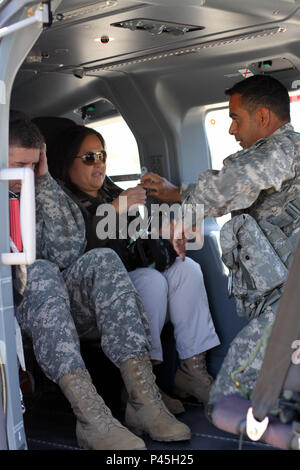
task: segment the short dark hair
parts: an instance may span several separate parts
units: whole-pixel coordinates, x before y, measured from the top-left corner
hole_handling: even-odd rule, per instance
[[[51,174],[55,179],[58,179],[70,185],[69,170],[74,160],[74,158],[78,153],[82,143],[85,138],[90,135],[95,135],[99,138],[104,150],[105,148],[105,142],[103,136],[98,132],[92,128],[87,127],[80,125],[73,125],[59,133],[56,144],[54,145],[50,155],[48,155],[48,160],[49,170]]]
[[[225,90],[225,94],[231,96],[234,94],[242,94],[242,105],[251,113],[261,106],[268,108],[282,121],[290,120],[290,101],[288,92],[284,85],[272,76],[266,75],[255,75],[239,82],[229,89]]]
[[[41,149],[45,141],[43,136],[38,128],[30,119],[25,113],[18,111],[10,111],[9,124],[9,144],[10,146],[14,145],[20,147],[30,149]]]

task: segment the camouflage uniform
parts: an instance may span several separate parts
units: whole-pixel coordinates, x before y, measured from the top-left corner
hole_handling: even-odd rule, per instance
[[[96,249],[84,254],[85,246],[85,225],[80,211],[77,206],[63,191],[50,176],[46,175],[38,179],[36,186],[37,232],[37,258],[41,258],[28,268],[26,286],[22,302],[16,310],[16,315],[21,327],[32,339],[35,354],[38,362],[47,376],[56,383],[64,375],[85,366],[80,354],[79,337],[99,337],[104,352],[118,368],[125,360],[144,354],[149,351],[150,332],[143,307],[123,265],[113,250],[107,249]]]
[[[291,217],[289,224],[281,224],[281,220],[286,215],[284,209],[288,203],[300,196],[300,134],[295,132],[290,124],[285,124],[268,137],[259,140],[249,148],[238,152],[225,159],[221,171],[209,170],[201,174],[197,184],[182,186],[182,196],[185,202],[203,204],[205,216],[218,217],[230,212],[234,218],[223,226],[221,233],[221,244],[223,255],[223,260],[231,266],[231,262],[234,257],[234,246],[233,239],[236,235],[243,220],[252,217],[264,234],[268,234],[270,227],[276,231],[281,226],[281,231],[277,233],[274,245],[276,251],[285,250],[287,245],[293,250],[296,244],[300,228],[299,221]],[[275,287],[266,293],[266,280],[281,268],[288,267],[291,257],[284,254],[280,262],[275,255],[270,269],[265,269],[265,279],[257,266],[252,266],[262,276],[258,279],[245,279],[245,272],[241,257],[233,279],[233,292],[236,299],[238,315],[248,315],[250,321],[236,337],[232,343],[213,387],[210,398],[214,400],[219,396],[238,392],[249,398],[253,390],[258,373],[261,366],[265,347],[270,331],[270,326],[274,320],[282,289]],[[247,277],[251,269],[251,258],[268,255],[257,240],[256,250],[253,244],[252,251],[248,257],[250,268],[246,270]],[[248,239],[254,234],[248,233]],[[232,377],[236,371],[240,372]]]

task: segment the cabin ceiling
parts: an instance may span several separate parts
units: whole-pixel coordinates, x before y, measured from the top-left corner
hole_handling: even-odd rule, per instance
[[[32,85],[41,90],[49,90],[52,76],[59,83],[64,83],[62,90],[68,89],[68,95],[94,86],[95,77],[107,78],[119,74],[129,74],[147,82],[158,81],[184,90],[187,96],[195,90],[199,91],[199,100],[202,104],[222,101],[224,89],[242,77],[243,70],[253,67],[256,71],[260,61],[278,58],[287,61],[289,67],[265,68],[264,73],[274,72],[290,88],[293,80],[300,76],[300,0],[254,0],[250,2],[229,0],[153,0],[143,2],[138,0],[110,0],[106,1],[62,0],[54,12],[52,26],[45,29],[24,62],[16,78],[13,99],[18,104],[22,102],[22,96],[27,97]],[[201,92],[209,84],[208,90]]]

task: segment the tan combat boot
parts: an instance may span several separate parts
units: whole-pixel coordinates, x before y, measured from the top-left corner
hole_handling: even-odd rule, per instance
[[[161,395],[161,397],[164,403],[170,412],[175,415],[184,413],[185,409],[181,401],[168,395],[168,394],[159,388],[159,391]]]
[[[152,366],[148,355],[128,360],[120,366],[120,371],[123,379],[129,396],[126,408],[125,417],[126,425],[137,434],[147,433],[153,440],[162,441],[176,441],[187,440],[191,438],[191,434],[190,430],[187,426],[176,419],[169,411],[164,404],[155,381],[155,377],[152,370]]]
[[[183,398],[190,396],[195,397],[200,402],[207,403],[209,399],[209,395],[213,382],[213,378],[208,373],[206,367],[206,353],[202,353],[189,358],[181,360],[175,376],[174,385],[174,394]]]
[[[146,449],[144,441],[133,434],[123,426],[112,416],[111,412],[97,392],[86,369],[78,369],[73,372],[65,375],[60,379],[59,384],[62,391],[70,403],[77,419],[76,433],[78,444],[82,448],[94,450],[139,450]]]

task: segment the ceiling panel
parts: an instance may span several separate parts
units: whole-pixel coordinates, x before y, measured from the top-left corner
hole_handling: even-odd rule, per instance
[[[288,2],[275,2],[285,4],[285,9],[274,15],[274,2],[268,2],[269,8],[254,9],[248,14],[249,8],[246,4],[251,2],[239,2],[247,12],[246,16],[240,6],[239,11],[232,12],[229,7],[238,2],[226,1],[206,1],[203,7],[194,7],[195,2],[186,0],[183,7],[176,2],[173,8],[168,8],[169,1],[161,2],[160,6],[147,4],[143,2],[120,0],[103,9],[99,8],[104,2],[95,3],[80,1],[73,2],[66,0],[61,3],[56,13],[68,11],[72,5],[72,11],[76,12],[79,6],[89,7],[88,15],[84,9],[81,14],[55,22],[50,29],[45,30],[31,53],[31,57],[36,57],[36,63],[29,56],[30,68],[51,70],[51,64],[55,70],[60,66],[63,70],[80,66],[90,66],[94,63],[105,63],[172,49],[209,40],[216,39],[250,31],[254,28],[265,28],[280,24],[280,16],[289,14],[296,9],[296,4]],[[201,31],[188,32],[180,36],[176,36],[168,34],[155,34],[145,31],[125,29],[114,27],[113,23],[140,19],[138,18],[163,22],[172,22],[203,27]],[[100,42],[102,37],[109,37],[109,42]],[[251,3],[264,4],[267,2],[259,2],[255,0]]]
[[[44,31],[25,61],[17,77],[15,84],[15,96],[28,95],[33,82],[41,95],[51,82],[51,74],[57,81],[57,76],[62,75],[59,83],[63,86],[65,75],[71,75],[66,83],[70,90],[70,96],[74,96],[79,85],[77,77],[86,77],[80,84],[80,88],[84,87],[84,81],[94,87],[94,82],[88,80],[88,75],[106,78],[114,74],[131,74],[146,83],[151,81],[151,86],[158,82],[182,91],[182,83],[186,83],[184,94],[188,97],[191,89],[191,101],[195,88],[209,84],[209,92],[202,93],[202,102],[216,96],[217,100],[221,99],[223,88],[240,76],[238,70],[258,60],[277,57],[288,58],[294,64],[296,72],[300,69],[300,0],[254,0],[250,2],[233,0],[149,0],[144,2],[137,0],[112,0],[108,2],[96,2],[77,0],[64,0],[54,14],[55,21],[52,26]],[[139,18],[158,21],[162,23],[170,22],[205,27],[201,30],[185,33],[179,36],[168,34],[153,34],[149,31],[128,29],[111,26],[113,23],[134,20]],[[111,38],[105,43],[100,42],[103,35]],[[65,16],[58,21],[56,15],[60,12]],[[56,98],[60,99],[61,93]]]

